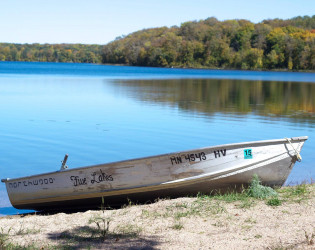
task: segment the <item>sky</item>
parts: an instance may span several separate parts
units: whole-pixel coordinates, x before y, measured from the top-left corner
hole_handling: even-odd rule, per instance
[[[182,22],[206,19],[210,17],[215,17],[221,21],[231,19],[246,19],[256,23],[260,22],[265,19],[279,18],[284,19],[306,15],[311,16],[315,15],[315,0],[198,0],[76,0],[0,0],[0,42],[19,43],[71,43],[94,44],[106,44],[118,37],[146,28],[179,26]]]

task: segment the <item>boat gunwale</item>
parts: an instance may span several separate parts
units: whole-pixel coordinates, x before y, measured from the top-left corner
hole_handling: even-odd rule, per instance
[[[52,174],[57,174],[66,172],[70,172],[80,170],[96,167],[102,167],[115,164],[120,164],[129,162],[133,162],[143,160],[162,157],[173,155],[186,153],[199,150],[222,148],[223,147],[228,148],[239,147],[249,145],[253,145],[268,144],[266,143],[272,144],[276,144],[281,143],[288,142],[287,138],[282,139],[262,140],[237,143],[224,144],[220,145],[210,146],[199,148],[193,149],[174,152],[144,157],[124,160],[111,162],[92,165],[72,168],[70,169],[60,170],[44,173],[21,177],[15,178],[10,179],[12,178],[1,179],[1,182],[5,183],[24,179],[37,177],[44,176]],[[296,137],[288,138],[292,141],[290,142],[299,141],[306,141],[308,138],[308,136],[298,136],[300,137]]]

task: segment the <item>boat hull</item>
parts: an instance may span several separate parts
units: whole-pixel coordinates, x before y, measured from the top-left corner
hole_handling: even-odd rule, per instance
[[[152,201],[158,198],[171,197],[169,198],[192,195],[199,193],[209,194],[215,191],[241,187],[248,184],[251,180],[254,174],[257,174],[265,185],[274,186],[281,186],[285,182],[297,159],[297,155],[300,151],[307,137],[290,138],[290,143],[284,139],[224,145],[138,159],[61,171],[15,179],[10,179],[5,181],[11,203],[15,208],[41,210],[59,210],[96,208],[101,206],[103,197],[106,206],[115,206],[128,203],[129,199],[134,203]]]

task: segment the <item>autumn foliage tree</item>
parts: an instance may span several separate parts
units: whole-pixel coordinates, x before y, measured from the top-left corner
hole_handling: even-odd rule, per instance
[[[144,66],[177,67],[216,68],[257,69],[278,69],[301,70],[315,70],[315,16],[311,17],[306,16],[283,20],[279,19],[267,20],[257,24],[252,23],[246,20],[235,20],[219,21],[213,17],[201,21],[185,22],[179,27],[147,29],[133,33],[125,37],[119,38],[105,46],[102,53],[102,63],[135,65]]]

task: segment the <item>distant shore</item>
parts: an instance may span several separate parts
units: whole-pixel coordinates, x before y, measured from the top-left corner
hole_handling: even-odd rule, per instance
[[[277,68],[275,69],[249,69],[227,68],[210,67],[202,66],[197,67],[179,66],[164,66],[166,67],[160,66],[143,66],[135,65],[110,63],[90,62],[73,62],[69,61],[61,62],[55,61],[57,62],[47,61],[0,61],[0,63],[3,62],[18,62],[23,63],[27,62],[32,63],[56,63],[60,64],[65,63],[76,64],[74,63],[83,64],[89,64],[103,66],[116,66],[137,67],[151,68],[172,69],[182,69],[203,70],[215,70],[238,71],[259,72],[288,72],[309,73],[315,73],[315,70],[302,70],[291,69],[293,70]]]
[[[122,209],[91,211],[69,214],[61,213],[49,215],[8,216],[0,218],[0,248],[28,247],[32,249],[84,249],[88,248],[109,249],[125,249],[129,248],[142,249],[234,249],[314,249],[315,233],[315,184],[280,188],[277,198],[261,199],[250,198],[239,194],[224,195],[211,197],[207,196],[160,200],[152,204],[144,205],[138,205],[130,204]]]

